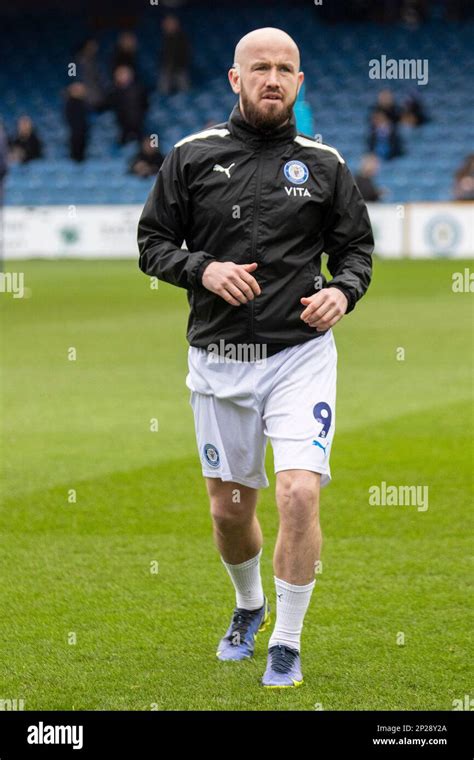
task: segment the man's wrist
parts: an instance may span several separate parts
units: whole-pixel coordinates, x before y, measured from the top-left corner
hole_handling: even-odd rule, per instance
[[[335,288],[342,292],[345,296],[347,300],[347,306],[345,312],[346,313],[352,310],[351,305],[352,307],[352,300],[350,292],[347,288],[336,283],[328,282],[326,286],[328,288]]]
[[[202,285],[202,280],[204,272],[208,265],[215,261],[214,259],[207,259],[203,262],[202,262],[198,268],[196,275],[196,282],[201,285]]]

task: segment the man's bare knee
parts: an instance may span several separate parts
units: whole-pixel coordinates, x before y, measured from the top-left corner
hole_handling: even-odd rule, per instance
[[[252,521],[254,517],[258,494],[258,490],[233,482],[225,482],[217,478],[207,478],[207,486],[210,502],[211,517],[217,529],[223,532],[244,526]]]
[[[319,504],[320,474],[302,470],[290,470],[277,473],[276,498],[281,521],[294,531],[302,533],[312,524],[319,523]]]

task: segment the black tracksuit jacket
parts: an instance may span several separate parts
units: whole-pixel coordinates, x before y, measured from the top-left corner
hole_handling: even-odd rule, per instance
[[[366,206],[346,164],[337,151],[297,132],[294,117],[284,126],[268,132],[259,131],[245,121],[236,104],[228,121],[180,140],[166,157],[144,207],[138,226],[139,266],[144,273],[187,290],[190,311],[186,337],[191,345],[206,348],[211,344],[251,344],[265,349],[267,357],[286,347],[302,343],[323,335],[300,320],[303,308],[299,298],[313,295],[319,287],[337,287],[348,297],[348,313],[366,291],[371,281],[373,238]],[[210,261],[231,261],[239,264],[257,262],[258,267],[252,274],[260,285],[261,294],[245,304],[232,306],[202,285],[202,272]],[[329,281],[320,276],[322,252],[328,254],[327,267],[333,278]],[[188,249],[181,249],[184,240]]]

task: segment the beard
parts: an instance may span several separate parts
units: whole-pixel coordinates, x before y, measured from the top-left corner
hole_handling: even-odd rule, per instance
[[[245,90],[242,86],[240,95],[246,120],[255,128],[264,131],[268,131],[278,128],[291,118],[293,111],[293,107],[297,96],[288,104],[282,107],[282,100],[276,100],[275,104],[265,109],[261,105],[251,102]]]

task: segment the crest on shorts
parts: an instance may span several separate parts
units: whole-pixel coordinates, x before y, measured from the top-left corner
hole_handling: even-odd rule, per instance
[[[307,167],[304,163],[297,160],[291,160],[285,164],[283,168],[284,174],[287,180],[297,185],[305,183],[308,179],[309,175],[309,171]]]
[[[216,468],[219,466],[220,462],[219,452],[215,446],[209,443],[204,445],[204,456],[208,464],[212,467]]]

